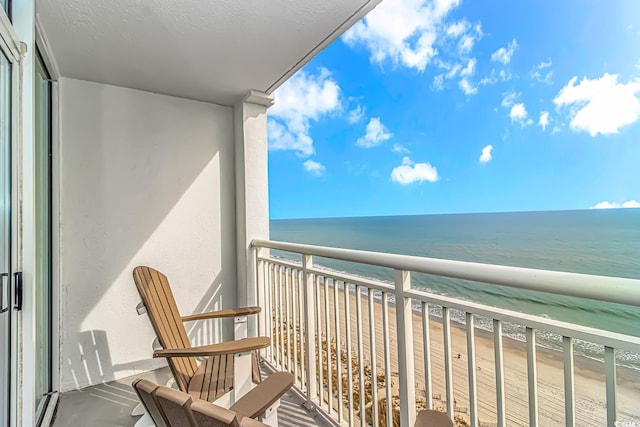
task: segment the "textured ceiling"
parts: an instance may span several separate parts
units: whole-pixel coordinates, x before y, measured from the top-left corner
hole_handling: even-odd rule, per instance
[[[93,81],[228,105],[237,101],[250,89],[271,92],[327,44],[339,36],[379,2],[379,0],[74,0],[38,0],[37,7],[39,18],[62,76]]]

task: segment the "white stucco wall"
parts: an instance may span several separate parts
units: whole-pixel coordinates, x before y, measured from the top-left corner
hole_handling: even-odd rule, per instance
[[[231,108],[112,86],[70,79],[60,79],[61,134],[60,138],[61,298],[61,390],[66,391],[152,369],[164,362],[151,359],[154,335],[147,317],[137,315],[135,308],[139,298],[132,279],[132,269],[137,265],[149,265],[163,271],[171,281],[179,308],[184,314],[216,308],[236,306],[235,226],[233,117]],[[215,339],[217,328],[199,328],[190,332],[195,341]]]

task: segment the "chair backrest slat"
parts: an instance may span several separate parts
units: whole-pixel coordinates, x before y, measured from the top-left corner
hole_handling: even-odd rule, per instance
[[[164,274],[150,267],[139,266],[134,269],[133,274],[134,281],[145,306],[151,322],[161,346],[166,349],[173,349],[190,348],[191,346],[167,278]],[[174,375],[178,387],[183,391],[187,391],[189,382],[198,367],[194,357],[176,357],[168,359],[168,363]]]
[[[157,427],[168,427],[168,424],[152,393],[158,388],[158,385],[150,381],[143,379],[138,379],[133,382],[133,387],[145,409]]]
[[[209,403],[201,400],[195,400],[191,406],[191,411],[196,422],[199,427],[239,427],[239,423],[236,414],[232,411],[214,404]]]
[[[187,394],[171,388],[161,386],[156,389],[153,394],[166,419],[170,427],[200,427],[196,421],[191,410],[192,398]]]

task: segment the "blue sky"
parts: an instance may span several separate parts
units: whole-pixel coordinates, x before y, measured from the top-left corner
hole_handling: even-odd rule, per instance
[[[478,212],[581,209],[593,207],[640,206],[640,1],[571,1],[385,0],[368,16],[321,53],[275,92],[276,103],[269,111],[269,190],[271,218],[331,217]]]

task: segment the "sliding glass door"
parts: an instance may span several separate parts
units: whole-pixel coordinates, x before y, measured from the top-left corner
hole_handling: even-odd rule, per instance
[[[11,406],[11,321],[11,246],[12,242],[11,235],[12,226],[11,219],[12,212],[11,181],[12,170],[11,153],[12,140],[11,135],[11,81],[12,65],[4,54],[0,52],[0,427],[8,426]]]
[[[51,221],[52,205],[51,172],[52,168],[51,119],[51,81],[38,51],[35,72],[35,101],[34,105],[35,133],[35,191],[36,246],[35,315],[35,359],[36,363],[35,380],[35,396],[36,420],[41,417],[46,406],[52,382],[51,350],[52,268],[52,233]]]

